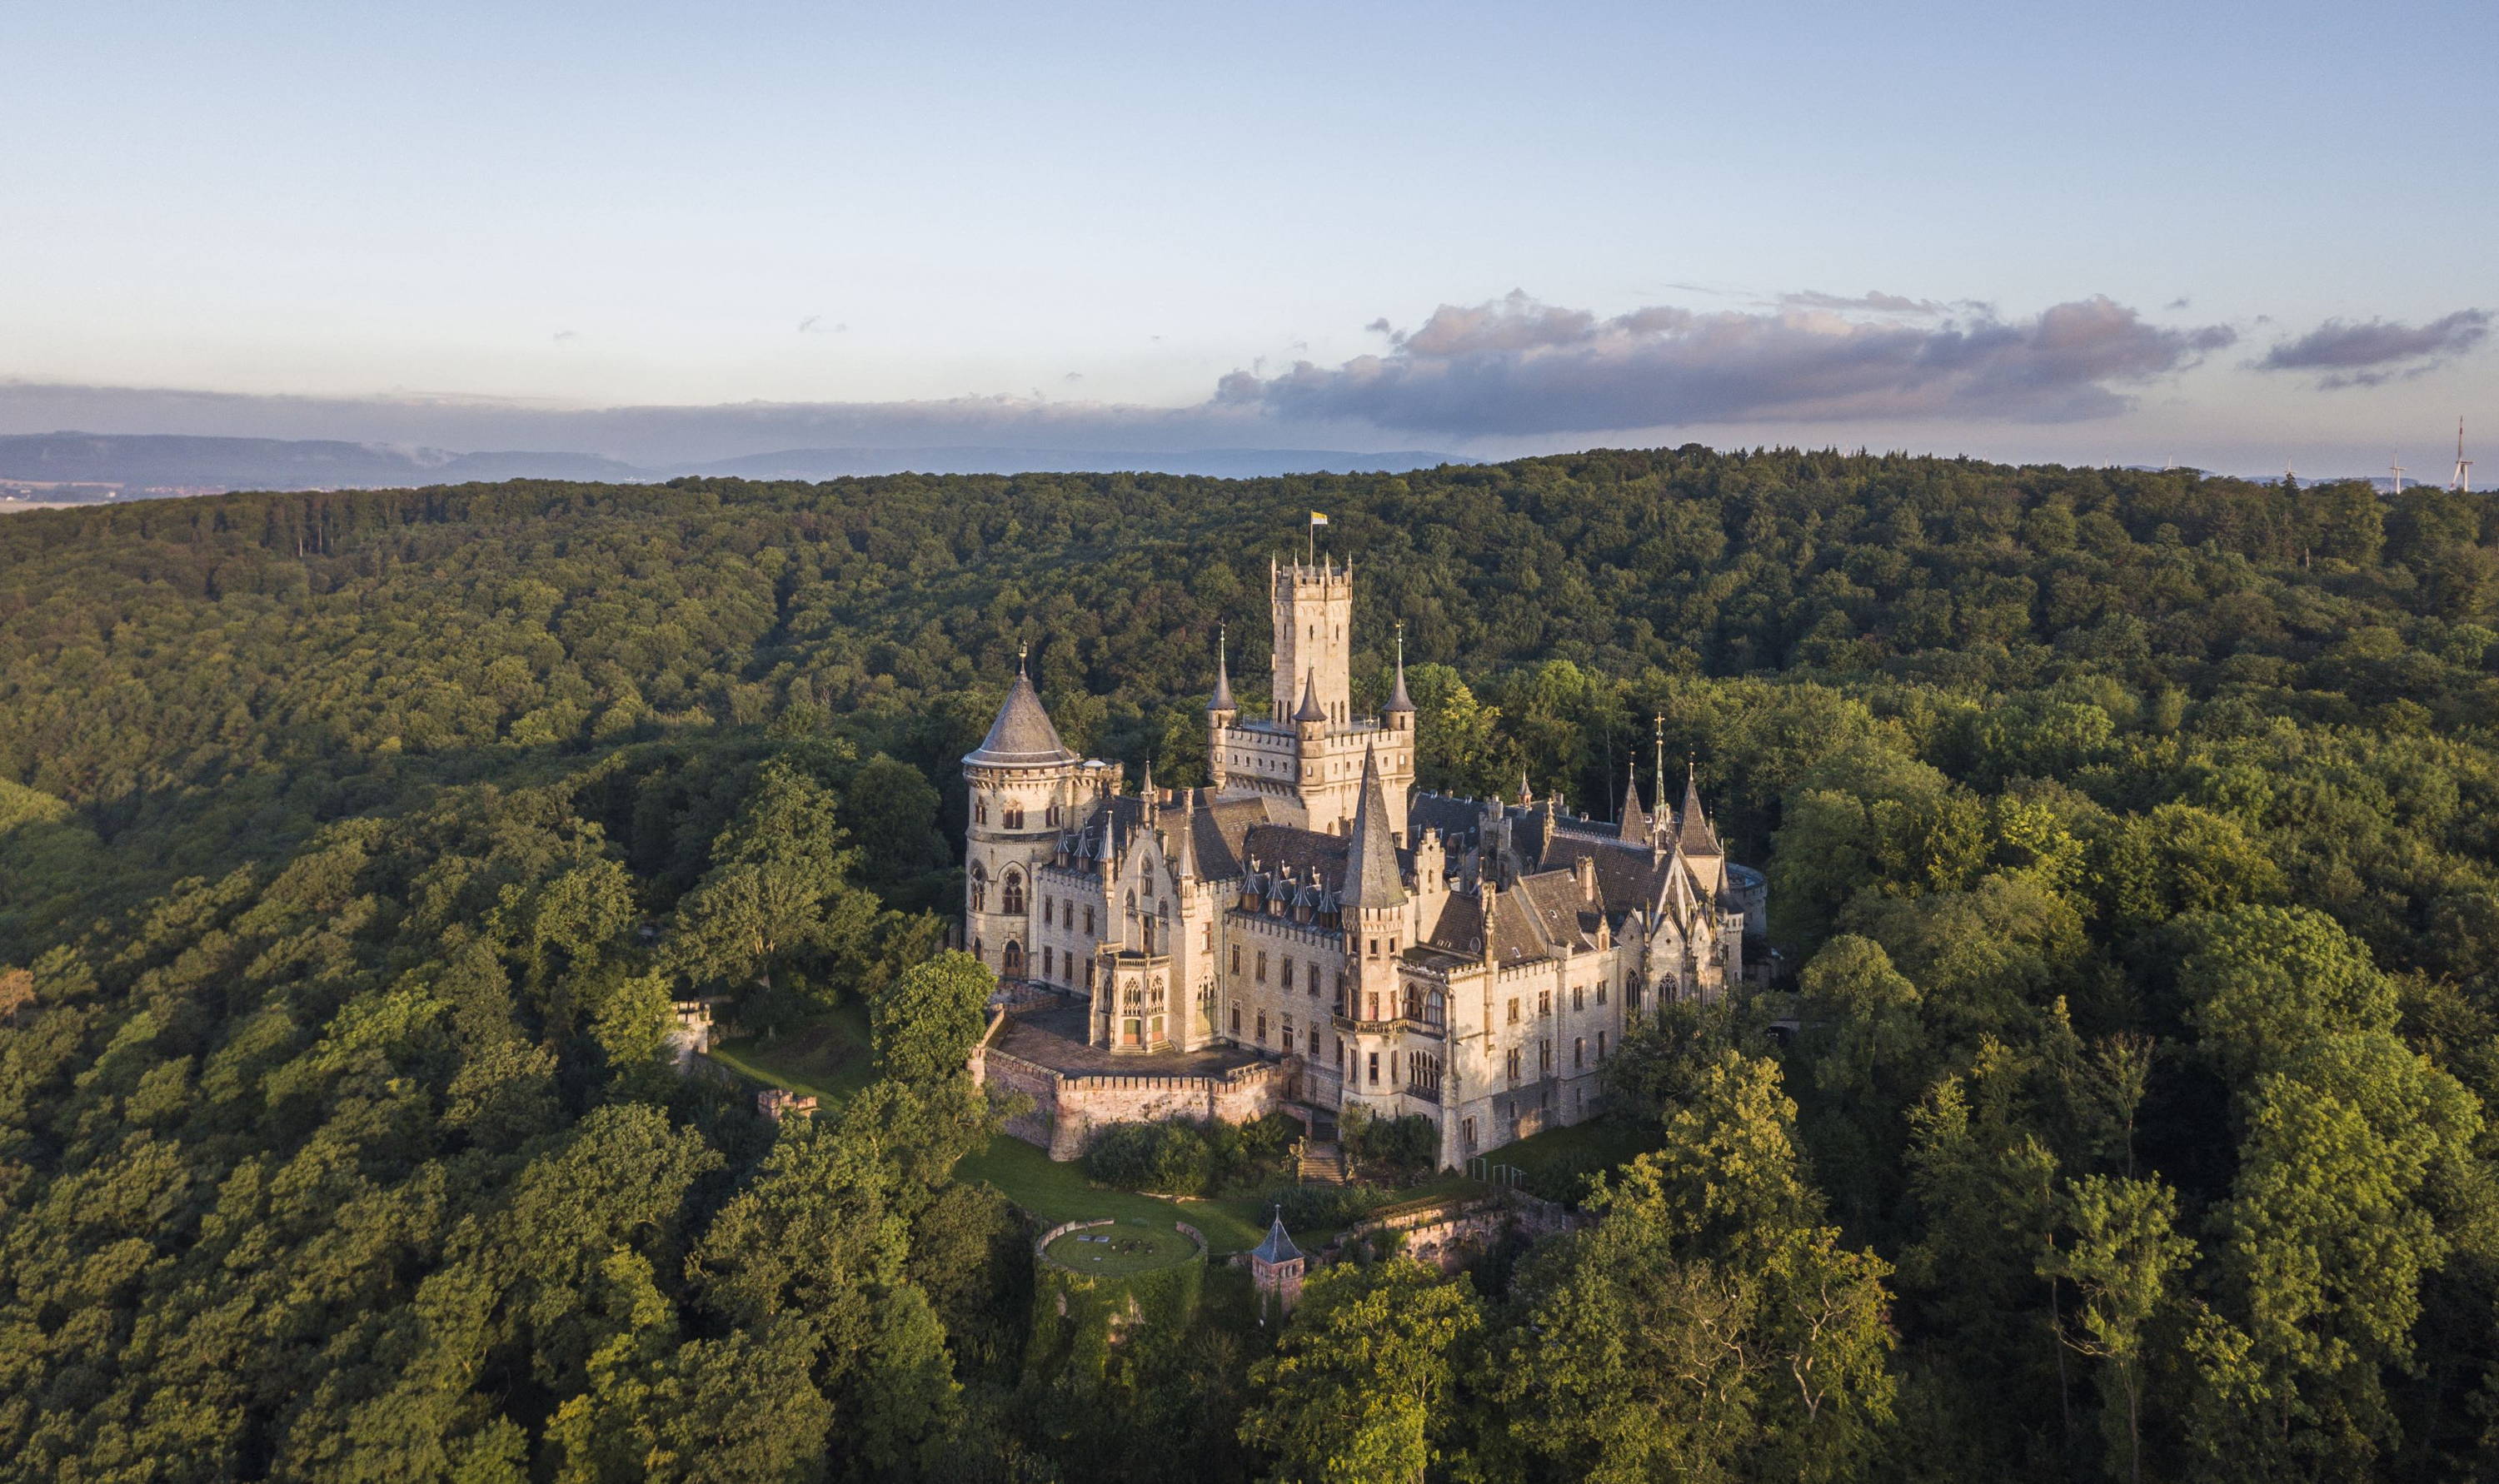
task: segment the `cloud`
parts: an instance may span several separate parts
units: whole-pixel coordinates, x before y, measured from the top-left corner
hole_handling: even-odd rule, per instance
[[[1360,356],[1331,369],[1303,362],[1276,377],[1234,371],[1217,386],[1217,404],[1254,407],[1281,418],[1354,421],[1384,429],[1462,436],[1580,434],[1769,419],[1807,422],[1874,418],[2057,422],[2112,416],[2132,404],[2124,388],[2183,370],[2236,339],[2226,326],[2173,328],[2147,323],[2135,310],[2100,297],[2061,304],[2029,319],[2006,320],[1983,306],[1967,306],[1929,326],[1855,318],[1830,307],[1792,304],[1774,312],[1699,311],[1661,305],[1607,318],[1514,293],[1484,305],[1441,306],[1418,330],[1394,337],[1389,354]]]
[[[557,342],[568,341],[578,338],[577,332],[568,329],[558,331],[553,334],[552,339]]]
[[[1877,290],[1870,290],[1864,295],[1851,297],[1834,295],[1817,291],[1804,291],[1780,295],[1779,304],[1790,307],[1842,311],[1863,311],[1931,316],[1947,312],[1951,306],[1934,301],[1912,299]]]
[[[2319,385],[2325,389],[2373,385],[2426,373],[2455,355],[2471,349],[2486,339],[2492,316],[2489,310],[2467,308],[2419,326],[2377,319],[2356,323],[2332,318],[2306,334],[2273,346],[2263,358],[2251,364],[2258,371],[2326,371]]]

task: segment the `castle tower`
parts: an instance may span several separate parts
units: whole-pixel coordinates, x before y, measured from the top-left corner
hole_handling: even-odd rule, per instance
[[[1397,1017],[1400,993],[1398,963],[1405,948],[1408,899],[1391,831],[1385,791],[1375,756],[1365,753],[1359,803],[1352,823],[1344,879],[1339,895],[1351,992],[1350,1017],[1363,1027],[1353,1039],[1354,1051],[1347,1073],[1347,1092],[1350,1099],[1359,1081],[1363,1091],[1387,1092],[1395,1083],[1394,1074],[1376,1084],[1370,1071],[1375,1059],[1394,1056],[1384,1023]]]
[[[983,744],[961,759],[970,796],[965,890],[967,945],[1004,981],[1031,975],[1036,868],[1051,857],[1059,827],[1081,795],[1095,788],[1082,759],[1063,746],[1020,658],[1018,674]]]
[[[1314,567],[1297,563],[1287,566],[1271,566],[1271,597],[1274,625],[1272,720],[1282,725],[1289,721],[1297,698],[1307,687],[1313,691],[1328,724],[1341,727],[1350,725],[1348,639],[1352,600],[1351,567],[1338,572],[1329,562]]]
[[[1269,1301],[1274,1300],[1280,1311],[1280,1318],[1288,1318],[1300,1299],[1306,1260],[1282,1223],[1280,1207],[1266,1237],[1250,1254],[1250,1268],[1254,1290],[1259,1296],[1261,1321],[1263,1325]]]
[[[1378,718],[1353,718],[1350,700],[1351,571],[1324,563],[1273,567],[1271,589],[1275,632],[1271,701],[1264,715],[1244,720],[1232,698],[1226,655],[1219,646],[1216,694],[1208,706],[1210,775],[1219,798],[1265,797],[1282,820],[1320,832],[1346,832],[1359,802],[1359,775],[1364,755],[1373,754],[1392,806],[1386,817],[1391,833],[1402,843],[1414,776],[1414,707],[1404,687],[1401,637],[1397,686]]]

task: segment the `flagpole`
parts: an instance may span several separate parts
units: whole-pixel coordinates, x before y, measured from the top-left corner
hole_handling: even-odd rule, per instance
[[[1306,520],[1306,529],[1308,540],[1309,565],[1315,565],[1315,531],[1317,522],[1314,513]]]

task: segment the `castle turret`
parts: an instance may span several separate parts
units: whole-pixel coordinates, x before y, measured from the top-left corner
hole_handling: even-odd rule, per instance
[[[1382,711],[1382,719],[1391,730],[1410,733],[1413,728],[1416,709],[1408,692],[1403,656],[1402,622],[1397,626],[1395,681],[1391,696]]]
[[[1032,915],[1035,910],[1034,870],[1054,855],[1065,807],[1073,802],[1083,768],[1082,759],[1064,747],[1030,680],[1024,656],[1020,652],[1018,673],[982,745],[961,759],[970,796],[971,824],[967,844],[965,897],[968,945],[1004,979],[1022,979],[1031,972]]]

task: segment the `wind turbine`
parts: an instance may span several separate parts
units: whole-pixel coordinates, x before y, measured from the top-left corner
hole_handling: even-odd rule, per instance
[[[2457,451],[2452,482],[2452,489],[2457,493],[2469,493],[2469,471],[2474,462],[2464,457],[2463,419],[2459,417],[2458,425]]]
[[[2391,463],[2392,488],[2391,493],[2398,496],[2402,493],[2403,486],[2402,481],[2405,470],[2399,463],[2399,452],[2395,457],[2395,462]]]

